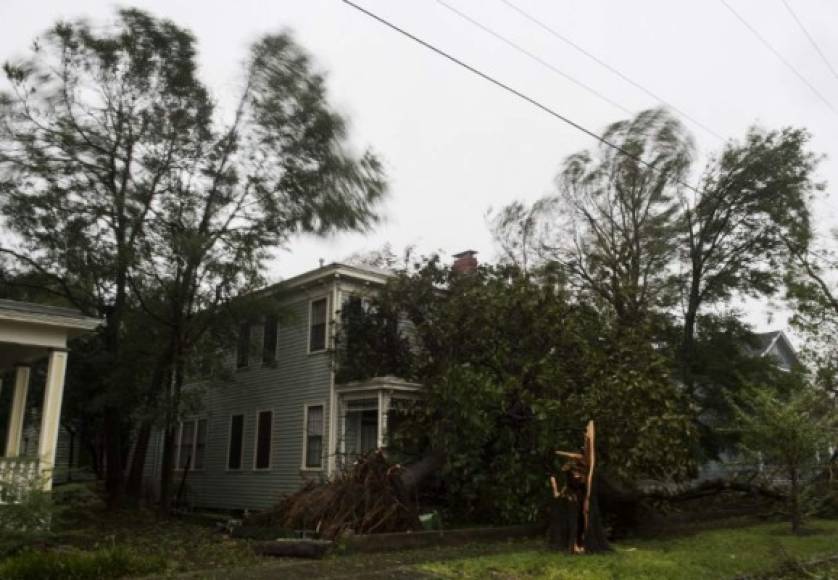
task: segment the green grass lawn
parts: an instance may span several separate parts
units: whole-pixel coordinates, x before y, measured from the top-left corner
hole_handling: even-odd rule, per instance
[[[546,550],[541,543],[522,544],[519,551],[425,562],[416,566],[418,570],[446,578],[537,578],[587,580],[602,579],[683,579],[731,578],[741,574],[763,573],[776,569],[791,558],[804,561],[838,553],[838,520],[812,520],[808,525],[806,533],[800,536],[790,535],[787,524],[769,524],[705,531],[680,537],[629,541],[614,544],[614,553],[588,556],[570,556]]]
[[[181,519],[159,520],[153,511],[137,510],[109,513],[100,502],[90,500],[68,517],[55,520],[52,532],[18,552],[0,558],[0,577],[4,580],[84,580],[131,577],[172,578],[188,572],[192,578],[228,580],[256,580],[260,579],[307,580],[314,578],[414,579],[441,578],[655,579],[732,578],[741,574],[755,574],[777,571],[784,562],[802,562],[838,554],[838,520],[812,520],[807,523],[807,534],[792,536],[786,523],[759,524],[747,519],[695,523],[672,532],[660,531],[660,537],[617,542],[612,553],[588,556],[571,556],[546,549],[543,539],[448,546],[373,554],[334,554],[321,561],[257,557],[250,542],[230,538],[199,522]],[[776,578],[838,578],[838,563],[815,567],[790,567]]]

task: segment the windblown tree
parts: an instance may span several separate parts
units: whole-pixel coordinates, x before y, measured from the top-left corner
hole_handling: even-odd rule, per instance
[[[195,164],[182,168],[173,180],[174,194],[156,212],[143,248],[143,259],[137,268],[152,297],[139,300],[144,310],[166,328],[164,356],[171,370],[172,397],[163,462],[161,504],[166,507],[173,461],[174,439],[179,397],[192,351],[233,301],[260,285],[269,250],[286,245],[292,236],[301,232],[322,235],[339,230],[363,231],[377,219],[372,208],[384,192],[384,183],[377,160],[370,152],[356,156],[346,147],[347,121],[332,110],[327,102],[324,78],[316,72],[309,58],[286,33],[263,38],[253,45],[244,86],[234,121],[195,153]],[[162,296],[158,308],[152,305],[155,296]],[[138,296],[144,296],[144,289],[137,287]]]
[[[102,362],[98,392],[104,418],[108,490],[115,499],[121,490],[129,419],[125,413],[132,400],[136,369],[123,354],[123,323],[131,304],[128,282],[154,206],[170,192],[169,173],[190,159],[195,139],[206,123],[212,107],[207,94],[195,77],[193,40],[190,34],[165,21],[157,21],[140,11],[121,10],[116,30],[101,34],[85,23],[55,25],[33,48],[30,58],[3,67],[12,90],[0,96],[0,191],[4,225],[15,238],[1,248],[21,271],[36,271],[47,281],[41,287],[86,313],[105,319],[101,340],[106,357]]]
[[[555,198],[543,198],[531,204],[520,201],[513,202],[495,211],[491,210],[485,215],[494,240],[500,246],[502,253],[501,260],[519,267],[526,276],[534,268],[541,267],[543,259],[543,243],[550,238],[552,224],[541,217],[554,209]]]
[[[697,323],[702,307],[728,301],[734,296],[773,295],[782,284],[787,254],[785,240],[792,239],[797,247],[806,247],[811,236],[808,204],[816,185],[811,181],[817,158],[806,149],[809,137],[806,131],[787,129],[770,133],[752,129],[742,143],[729,143],[720,155],[708,165],[698,191],[682,190],[682,241],[679,249],[684,267],[684,274],[681,279],[681,301],[684,312],[681,356],[684,381],[691,389],[700,367],[695,365],[694,349]]]
[[[791,258],[791,267],[786,271],[787,296],[795,306],[795,313],[792,322],[807,338],[808,344],[807,352],[815,367],[815,381],[822,388],[838,396],[838,352],[835,347],[838,336],[838,285],[835,278],[838,273],[838,256],[827,246],[826,241],[822,239],[806,248],[787,238],[787,245]],[[832,242],[838,241],[838,233],[833,233]]]
[[[35,49],[32,59],[5,67],[14,92],[3,96],[0,141],[3,213],[19,244],[2,250],[16,259],[21,270],[34,269],[50,278],[49,290],[89,313],[107,318],[103,338],[108,359],[99,395],[107,400],[109,489],[115,496],[122,487],[125,425],[126,385],[134,402],[151,407],[181,388],[189,355],[207,331],[214,313],[257,284],[271,250],[287,243],[294,234],[364,229],[376,219],[372,209],[385,188],[378,161],[371,153],[355,154],[346,147],[347,122],[328,107],[324,80],[288,34],[270,35],[255,43],[246,65],[242,92],[231,122],[226,124],[197,75],[195,40],[187,30],[137,10],[120,10],[115,25],[102,29],[83,22],[56,25]],[[159,342],[138,383],[127,366],[123,347],[129,310],[140,311],[159,330]],[[176,395],[163,405],[169,445],[178,407]]]
[[[620,151],[602,144],[596,152],[583,152],[570,156],[556,179],[559,191],[552,219],[562,216],[567,220],[567,234],[559,227],[553,228],[559,237],[550,249],[553,256],[563,265],[575,287],[595,299],[612,313],[617,329],[638,329],[646,325],[650,313],[669,304],[671,300],[671,263],[676,251],[675,239],[678,194],[689,168],[693,152],[692,140],[679,122],[663,110],[649,110],[641,113],[633,119],[612,124],[603,134],[603,138],[619,147]]]
[[[748,349],[752,333],[727,306],[734,297],[772,295],[783,283],[790,244],[805,251],[811,237],[808,204],[818,185],[812,181],[817,159],[809,150],[806,131],[790,129],[768,132],[752,128],[742,142],[729,142],[718,156],[711,159],[696,186],[690,175],[693,154],[690,135],[664,111],[655,109],[609,127],[602,136],[620,149],[602,145],[596,153],[584,152],[568,158],[556,180],[559,192],[530,205],[516,202],[499,211],[490,226],[505,255],[514,256],[527,252],[527,267],[552,267],[564,275],[562,279],[592,302],[612,322],[607,340],[655,347],[655,356],[664,358],[676,377],[687,386],[695,409],[704,450],[712,455],[730,441],[717,435],[714,425],[733,416],[726,397],[751,381],[766,383],[776,379],[766,361],[758,361]],[[642,349],[625,349],[623,366],[644,365],[643,360],[632,360]],[[823,284],[806,274],[810,295]],[[807,272],[803,261],[798,270]]]

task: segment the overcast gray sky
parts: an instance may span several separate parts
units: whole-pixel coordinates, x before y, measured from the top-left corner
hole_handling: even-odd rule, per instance
[[[550,191],[554,174],[565,155],[593,145],[592,139],[380,25],[337,0],[142,0],[120,4],[105,0],[0,0],[0,61],[24,54],[34,37],[58,19],[111,20],[116,6],[135,6],[169,18],[196,33],[203,76],[222,105],[234,99],[248,45],[262,33],[289,27],[327,73],[332,102],[351,119],[355,144],[371,146],[384,161],[392,186],[381,227],[367,236],[345,235],[326,240],[300,239],[279,256],[269,275],[275,280],[315,267],[319,258],[331,261],[390,242],[397,249],[414,243],[420,251],[477,249],[487,259],[496,254],[483,219],[486,210],[519,199],[533,200]],[[555,29],[725,138],[739,138],[754,122],[770,129],[790,125],[807,127],[814,135],[813,149],[827,155],[818,177],[838,184],[838,79],[821,59],[780,0],[727,0],[835,107],[834,111],[764,47],[719,0],[692,1],[668,0],[510,0],[544,24]],[[356,0],[360,4],[595,131],[627,113],[552,72],[454,14],[433,0]],[[499,0],[445,0],[631,112],[660,104],[533,24]],[[838,67],[838,2],[827,0],[787,0],[834,67]],[[720,147],[719,139],[686,121],[704,155]],[[834,204],[824,200],[818,207],[819,224],[825,228],[835,224]],[[750,307],[752,320],[759,328],[767,325],[764,309]]]

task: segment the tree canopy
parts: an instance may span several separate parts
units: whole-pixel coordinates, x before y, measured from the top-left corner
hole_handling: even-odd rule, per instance
[[[380,161],[370,152],[355,152],[348,142],[348,121],[329,106],[325,78],[288,32],[267,35],[254,42],[245,63],[240,95],[232,115],[216,107],[216,100],[198,76],[196,38],[185,28],[136,9],[121,9],[112,25],[98,26],[84,21],[59,23],[35,43],[29,58],[3,66],[12,91],[0,95],[0,210],[11,236],[0,248],[15,284],[37,273],[39,289],[106,320],[102,333],[104,361],[98,397],[104,399],[108,451],[109,487],[115,494],[121,485],[125,438],[133,421],[121,411],[129,398],[149,404],[174,377],[182,376],[186,359],[205,331],[212,313],[258,285],[271,252],[305,231],[319,236],[337,230],[363,231],[377,221],[376,206],[386,191]],[[155,326],[160,340],[144,359],[125,356],[133,326],[128,320],[138,312]]]

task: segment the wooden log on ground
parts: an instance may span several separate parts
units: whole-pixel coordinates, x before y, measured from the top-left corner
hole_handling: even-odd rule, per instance
[[[255,543],[253,547],[256,552],[261,555],[280,557],[290,557],[316,559],[324,557],[334,546],[333,542],[324,540],[306,539],[280,539],[276,540]]]

